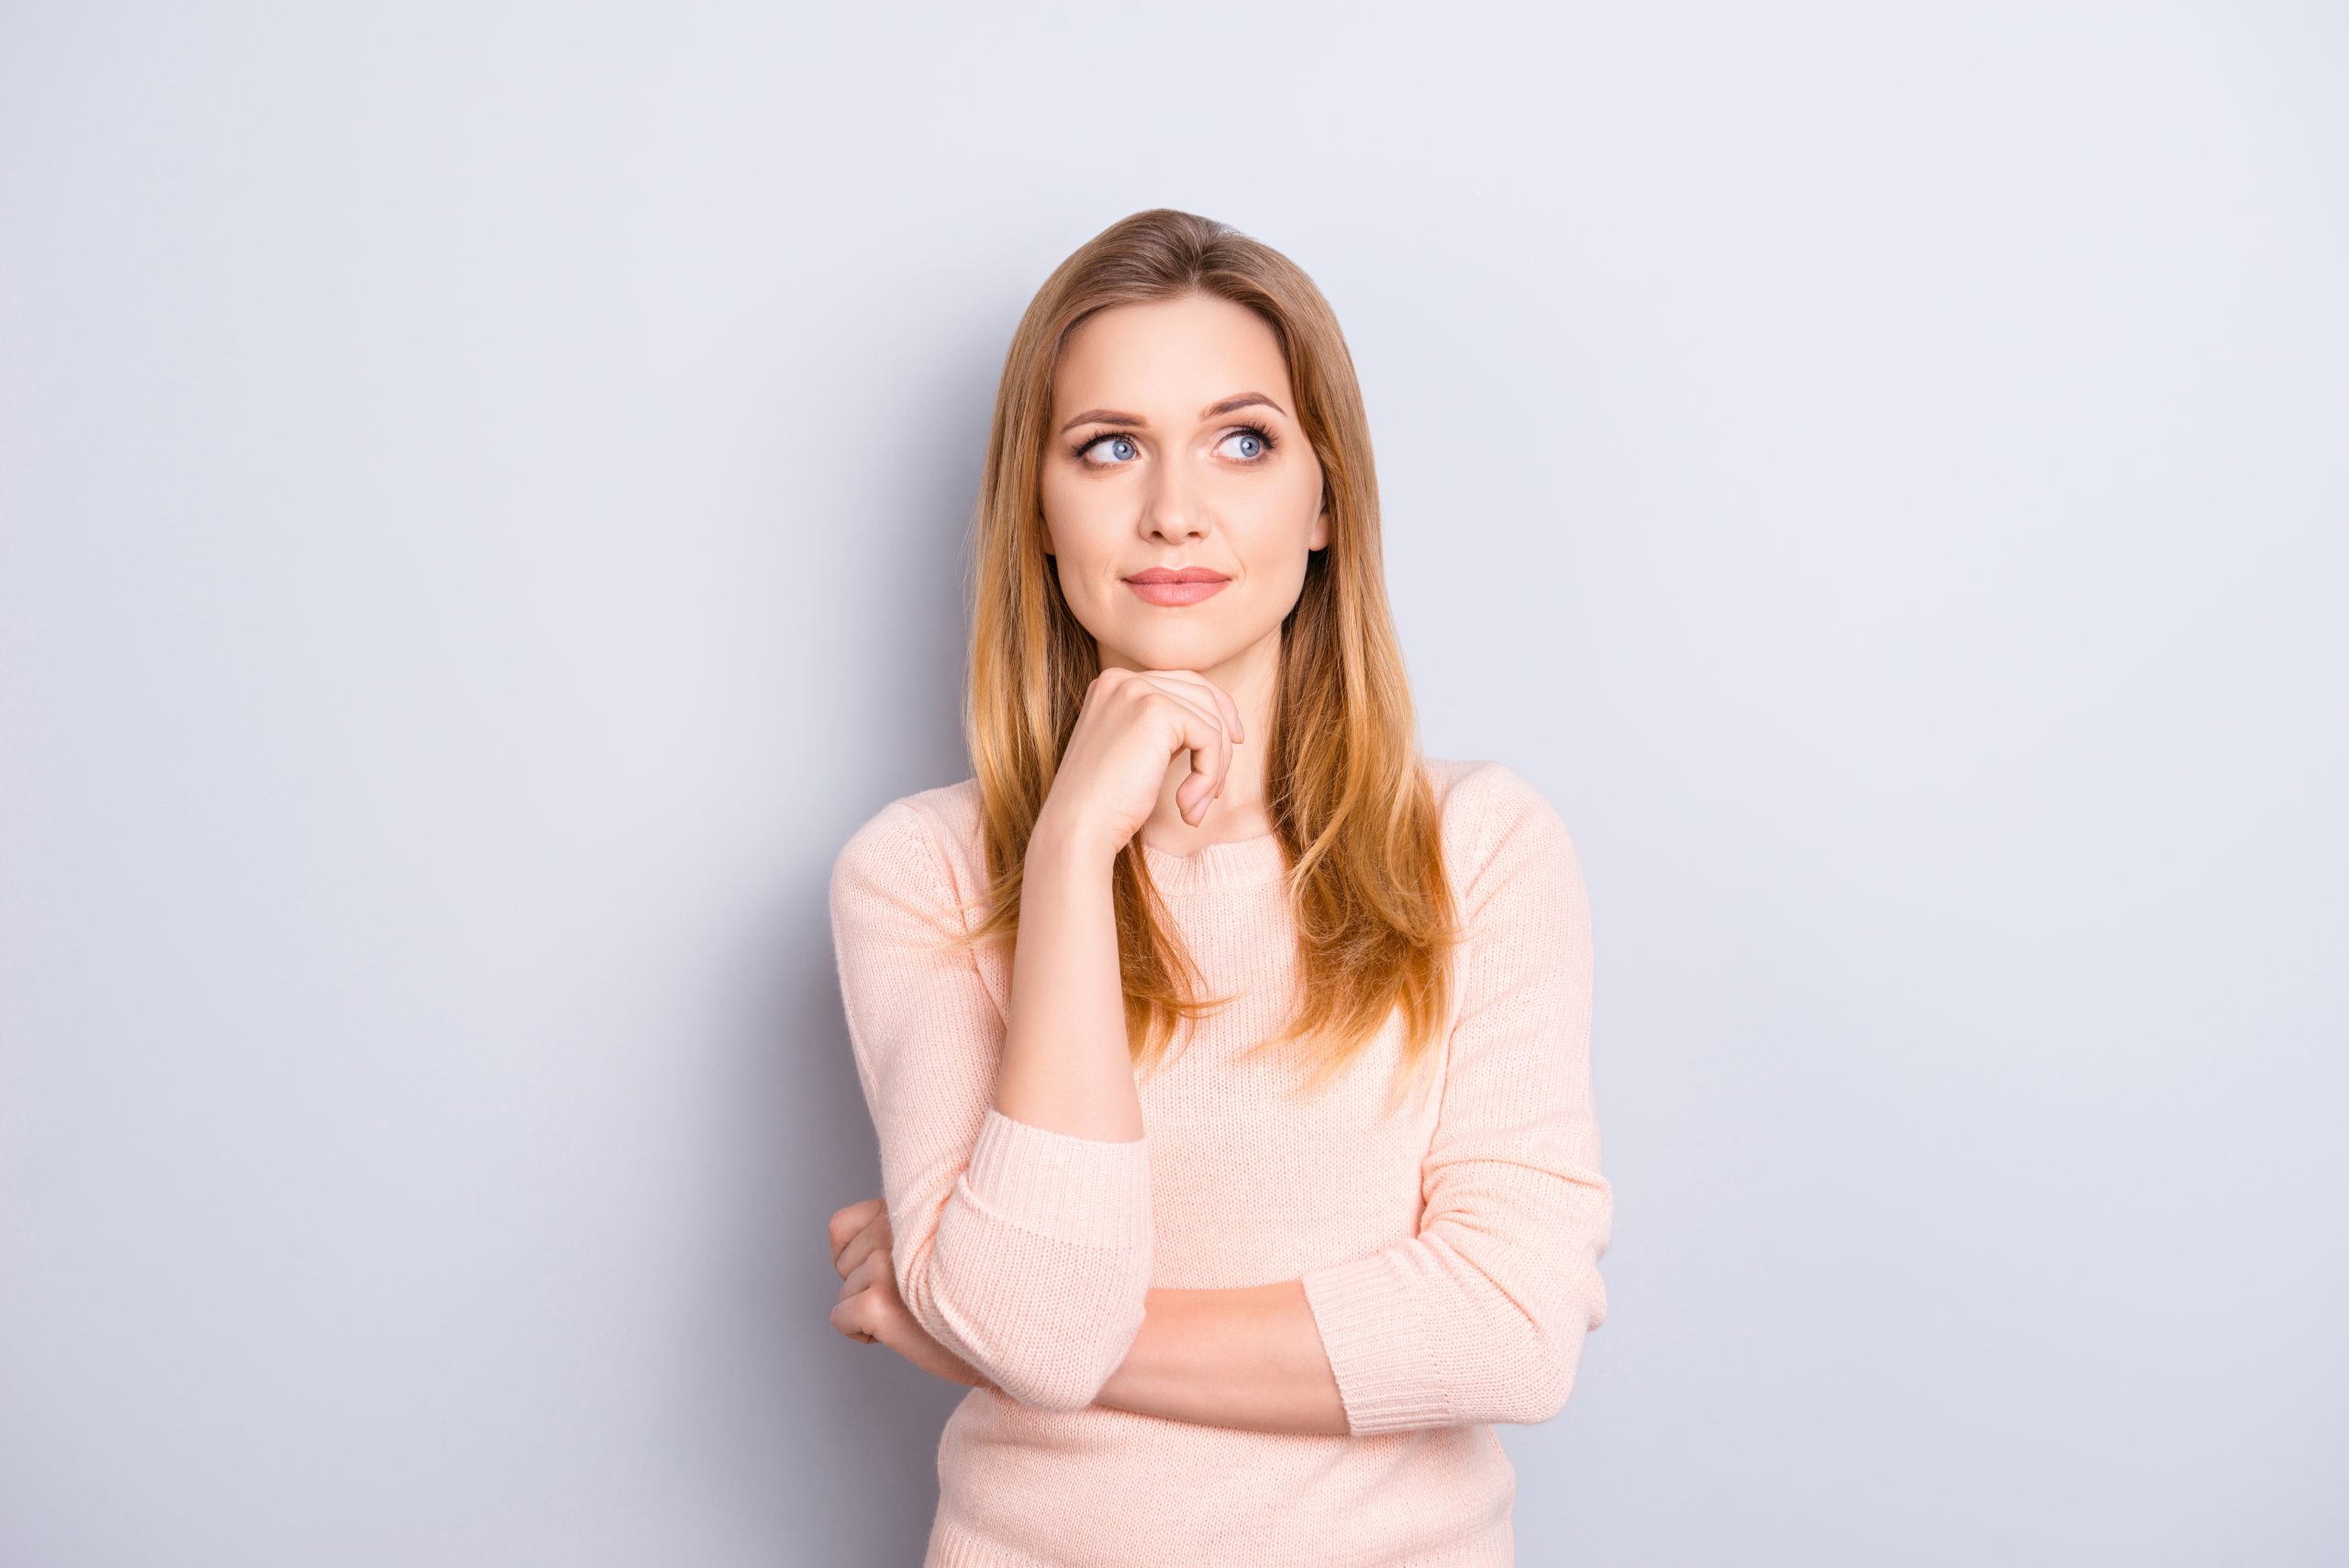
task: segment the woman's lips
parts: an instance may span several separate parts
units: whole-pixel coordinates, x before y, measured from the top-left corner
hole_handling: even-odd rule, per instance
[[[1228,586],[1229,579],[1178,581],[1152,581],[1129,578],[1125,580],[1130,589],[1146,602],[1162,606],[1185,606],[1201,601]]]

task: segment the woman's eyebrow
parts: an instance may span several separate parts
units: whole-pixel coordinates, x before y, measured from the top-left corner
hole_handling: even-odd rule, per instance
[[[1235,395],[1210,405],[1201,411],[1199,417],[1203,421],[1244,406],[1260,404],[1271,407],[1286,417],[1286,410],[1269,397],[1260,393],[1250,392]],[[1092,409],[1073,417],[1061,428],[1063,434],[1078,426],[1092,422],[1134,427],[1144,427],[1148,422],[1138,416],[1105,409]]]

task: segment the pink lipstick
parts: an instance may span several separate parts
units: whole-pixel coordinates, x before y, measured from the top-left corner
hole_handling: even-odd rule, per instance
[[[1202,601],[1220,590],[1230,580],[1223,574],[1200,567],[1153,568],[1124,579],[1138,595],[1149,603],[1163,606],[1184,606]]]

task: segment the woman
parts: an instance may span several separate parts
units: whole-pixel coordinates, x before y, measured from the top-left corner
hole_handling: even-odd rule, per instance
[[[1220,223],[1162,208],[1119,221],[1071,256],[1043,285],[1017,330],[1001,380],[980,503],[967,740],[976,776],[894,800],[856,830],[833,867],[830,906],[852,1044],[879,1139],[885,1193],[832,1217],[840,1331],[973,1387],[945,1426],[929,1565],[1510,1563],[1515,1474],[1492,1426],[1555,1416],[1607,1305],[1599,1269],[1612,1218],[1587,1067],[1591,957],[1587,902],[1574,841],[1544,796],[1499,762],[1423,759],[1384,588],[1370,438],[1350,356],[1327,302],[1292,261]]]

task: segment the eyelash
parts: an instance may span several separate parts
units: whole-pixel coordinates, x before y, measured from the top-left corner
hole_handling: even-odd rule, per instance
[[[1264,448],[1264,453],[1259,458],[1246,461],[1245,466],[1264,462],[1279,444],[1271,430],[1260,424],[1248,422],[1234,427],[1225,434],[1224,439],[1234,434],[1247,433],[1256,437]],[[1071,449],[1073,457],[1082,464],[1092,447],[1123,435],[1124,431],[1111,430],[1090,437]],[[1091,466],[1123,466],[1119,464]]]

